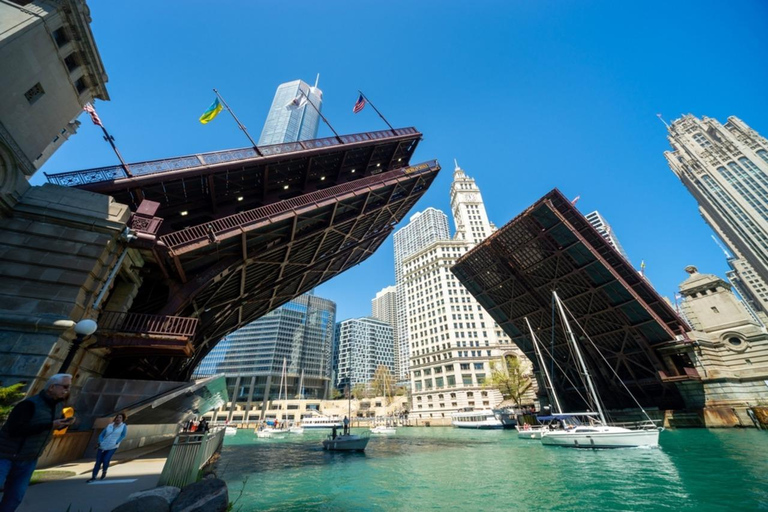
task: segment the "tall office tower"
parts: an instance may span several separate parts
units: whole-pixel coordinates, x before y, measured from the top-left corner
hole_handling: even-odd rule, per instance
[[[371,382],[378,367],[384,366],[394,373],[394,340],[392,327],[387,323],[376,319],[366,317],[341,321],[337,325],[338,353],[338,366],[336,372],[336,387],[342,389],[348,385],[352,388],[357,384],[367,384]]]
[[[422,212],[418,212],[410,217],[408,225],[398,230],[394,235],[394,248],[397,313],[397,338],[395,344],[396,369],[395,373],[397,381],[404,381],[410,378],[408,372],[410,361],[410,355],[408,329],[406,317],[404,290],[401,285],[403,277],[402,265],[404,259],[435,241],[450,239],[450,234],[447,216],[441,211],[431,207]]]
[[[630,261],[628,256],[616,237],[611,227],[604,218],[598,211],[594,211],[585,215],[586,218],[590,223],[612,247],[613,247],[628,261]]]
[[[216,363],[216,373],[222,373],[226,375],[232,410],[238,405],[244,406],[245,415],[242,419],[246,421],[258,418],[259,410],[253,403],[277,398],[284,360],[287,365],[287,385],[289,397],[328,398],[331,384],[333,338],[335,334],[335,322],[336,306],[333,301],[308,294],[304,294],[227,336],[229,344],[222,359]],[[210,367],[210,359],[221,358],[214,350],[201,362],[197,375],[206,367]]]
[[[725,125],[705,116],[700,119],[688,114],[668,125],[668,139],[674,150],[665,152],[669,166],[698,202],[701,215],[726,245],[734,257],[729,263],[744,288],[743,298],[757,311],[768,312],[768,141],[736,117],[731,116]]]
[[[410,367],[412,400],[411,417],[449,422],[451,414],[465,407],[491,408],[503,401],[500,391],[483,386],[486,379],[490,378],[494,365],[508,355],[528,361],[490,316],[449,270],[457,259],[496,229],[487,218],[481,194],[474,181],[457,164],[451,189],[451,204],[457,231],[453,239],[435,241],[404,260],[402,284],[406,301],[407,321],[411,356]]]
[[[193,378],[203,378],[220,373],[219,366],[224,360],[227,352],[232,341],[226,335],[209,353],[200,363],[193,373]]]
[[[317,135],[320,119],[318,112],[309,104],[305,100],[304,96],[308,97],[317,109],[321,111],[322,101],[322,92],[317,86],[317,79],[313,87],[301,80],[297,80],[281,84],[277,89],[260,137],[258,142],[259,146],[315,139]]]
[[[397,317],[396,286],[388,286],[379,291],[371,302],[372,304],[372,317],[390,324],[393,328],[394,339],[397,339]]]

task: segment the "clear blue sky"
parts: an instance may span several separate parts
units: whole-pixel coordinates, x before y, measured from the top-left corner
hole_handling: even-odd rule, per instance
[[[396,127],[415,126],[425,135],[413,161],[437,158],[445,168],[414,211],[433,206],[449,212],[449,193],[454,157],[480,186],[491,220],[501,227],[554,186],[570,197],[581,196],[578,206],[584,214],[597,208],[607,219],[635,265],[646,262],[646,274],[661,293],[670,296],[686,275],[682,268],[693,263],[702,271],[724,275],[726,264],[694,202],[667,166],[662,153],[669,148],[664,128],[654,114],[662,113],[669,121],[687,112],[724,121],[733,114],[766,136],[768,132],[767,2],[761,0],[630,2],[580,0],[471,2],[462,1],[310,2],[91,1],[92,29],[108,74],[111,101],[96,103],[100,115],[128,162],[246,146],[248,142],[225,112],[205,127],[196,120],[215,98],[211,89],[216,87],[257,139],[278,84],[298,78],[312,82],[318,72],[324,96],[323,111],[340,134],[387,128],[370,108],[355,116],[351,110],[359,89],[363,90]],[[380,288],[395,283],[391,237],[371,259],[317,289],[318,294],[338,302],[338,319],[370,315],[370,300]],[[50,173],[114,164],[116,160],[97,127],[81,115],[82,127],[41,169]],[[31,182],[43,183],[42,171]],[[331,134],[323,125],[319,136]]]

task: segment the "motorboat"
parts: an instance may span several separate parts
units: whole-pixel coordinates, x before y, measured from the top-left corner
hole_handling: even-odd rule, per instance
[[[372,428],[370,430],[371,433],[376,434],[388,435],[396,433],[396,428],[391,426],[380,425]]]
[[[486,429],[500,429],[505,428],[503,424],[496,416],[493,410],[479,410],[477,411],[469,409],[451,414],[452,421],[452,425],[457,428]]]
[[[304,428],[298,425],[293,425],[289,427],[289,433],[294,434],[303,434],[304,432]]]
[[[280,438],[284,436],[289,433],[289,430],[285,428],[261,427],[257,428],[255,432],[258,438]]]
[[[231,436],[236,435],[238,430],[237,427],[231,426],[226,426],[225,429],[225,436]]]
[[[509,407],[505,408],[497,408],[492,410],[496,418],[501,422],[504,429],[511,429],[517,427],[517,412],[514,408]]]
[[[326,439],[322,441],[323,449],[331,451],[364,451],[370,439],[368,433],[363,433],[362,435],[354,434],[344,434],[334,437],[330,434]]]

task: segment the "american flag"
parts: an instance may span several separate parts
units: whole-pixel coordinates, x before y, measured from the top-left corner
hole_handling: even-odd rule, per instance
[[[88,103],[82,109],[89,114],[94,124],[103,127],[103,124],[98,115],[95,109],[92,104]]]
[[[360,94],[353,108],[353,113],[358,113],[363,110],[366,104],[366,100],[364,96]]]

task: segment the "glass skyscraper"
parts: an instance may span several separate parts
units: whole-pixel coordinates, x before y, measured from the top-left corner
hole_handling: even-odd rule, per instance
[[[333,301],[308,294],[304,294],[227,336],[221,343],[226,343],[225,347],[216,346],[201,363],[195,375],[202,376],[204,370],[225,374],[232,404],[231,410],[237,402],[246,412],[245,422],[256,419],[261,410],[257,403],[276,399],[278,395],[284,359],[287,367],[287,392],[289,398],[300,397],[318,399],[324,399],[330,396],[332,369],[332,351],[335,328],[336,305]]]
[[[304,94],[319,111],[322,106],[322,92],[317,86],[317,80],[313,87],[301,80],[297,80],[281,84],[277,89],[259,140],[258,145],[269,145],[313,139],[317,137],[320,119],[318,112],[304,100]],[[302,106],[296,107],[292,103],[295,99]]]
[[[393,328],[390,324],[373,318],[361,318],[345,320],[337,324],[337,353],[335,358],[337,367],[336,382],[337,388],[344,389],[348,384],[351,388],[358,384],[369,384],[374,378],[375,372],[379,366],[386,366],[393,374],[395,369]]]

